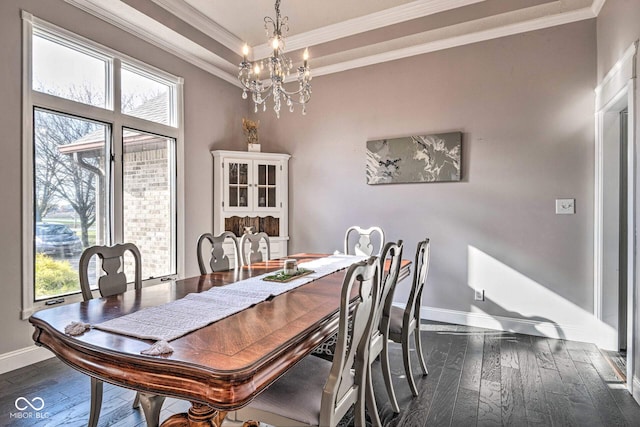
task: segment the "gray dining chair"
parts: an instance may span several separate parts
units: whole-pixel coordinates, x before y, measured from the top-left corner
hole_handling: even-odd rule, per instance
[[[373,392],[373,387],[371,371],[373,361],[380,355],[382,372],[386,390],[391,404],[392,409],[395,413],[399,413],[399,407],[392,383],[388,349],[389,331],[389,322],[382,322],[384,313],[389,313],[392,306],[394,292],[398,279],[401,266],[403,247],[403,241],[399,239],[398,243],[392,242],[386,243],[379,259],[381,275],[380,273],[381,282],[379,298],[375,308],[374,317],[374,326],[370,343],[367,406],[374,426],[381,425]],[[388,259],[389,267],[385,272],[385,264]]]
[[[350,226],[345,233],[344,246],[344,253],[348,254],[366,256],[374,255],[379,256],[385,244],[385,236],[382,228],[375,226],[365,229],[358,226]],[[377,234],[378,236],[378,249],[376,252],[374,244],[376,241],[371,238]]]
[[[270,244],[268,235],[264,232],[257,232],[255,233],[245,233],[240,240],[240,249],[242,260],[242,265],[249,266],[253,263],[271,259]],[[261,242],[264,241],[264,246],[261,248]],[[247,249],[247,243],[249,244]],[[263,253],[263,247],[265,253]]]
[[[351,407],[355,405],[354,417],[356,426],[365,426],[365,402],[369,346],[373,324],[374,307],[379,296],[379,263],[376,256],[351,265],[346,274],[342,285],[337,345],[335,355],[332,362],[313,357],[305,357],[286,373],[258,395],[248,407],[238,411],[239,418],[258,420],[277,426],[306,425],[328,427],[336,426]],[[355,286],[359,295],[354,301],[351,297]],[[347,327],[351,318],[352,328]]]
[[[430,256],[430,242],[428,238],[418,243],[415,258],[413,281],[407,303],[404,309],[391,305],[388,314],[383,312],[383,323],[389,323],[383,327],[389,329],[389,340],[402,344],[403,360],[406,377],[408,381],[413,395],[417,397],[418,391],[412,373],[410,354],[410,336],[414,335],[416,351],[424,376],[428,375],[422,349],[420,331],[420,312],[423,289],[428,275]]]
[[[121,294],[127,290],[128,283],[124,268],[124,257],[127,252],[133,254],[134,264],[134,288],[138,290],[142,289],[141,255],[138,248],[132,242],[110,246],[93,246],[86,249],[82,254],[79,261],[79,273],[80,285],[84,301],[94,298],[89,277],[89,263],[93,257],[97,255],[96,270],[100,268],[105,274],[98,278],[98,290],[101,297],[106,297]],[[158,426],[162,404],[166,397],[137,392],[132,408],[138,408],[142,406],[146,421],[148,426]],[[91,400],[88,427],[97,427],[101,408],[103,392],[103,382],[97,378],[91,377]]]
[[[369,357],[370,361],[367,383],[368,389],[366,404],[373,426],[381,426],[382,424],[379,418],[373,388],[371,372],[371,365],[377,357],[381,355],[381,367],[386,390],[390,400],[392,410],[398,414],[399,408],[392,383],[388,352],[388,341],[389,337],[388,322],[382,322],[383,313],[388,313],[392,304],[394,291],[397,283],[401,266],[403,243],[401,239],[397,243],[391,242],[386,243],[379,258],[380,278],[381,282],[379,296],[375,307],[374,324],[370,345]],[[336,334],[315,349],[312,354],[327,360],[332,360],[336,348],[337,334]],[[385,272],[385,264],[388,259],[390,267]]]
[[[241,263],[239,243],[234,233],[229,231],[225,231],[215,236],[210,233],[205,233],[200,236],[197,242],[197,255],[199,268],[201,274],[206,274],[210,272],[226,271],[231,269],[229,257],[225,253],[223,244],[228,240],[232,243],[235,258],[234,267],[238,267]],[[205,246],[204,244],[205,240],[210,242],[211,246],[208,265],[210,266],[208,271],[203,252]]]

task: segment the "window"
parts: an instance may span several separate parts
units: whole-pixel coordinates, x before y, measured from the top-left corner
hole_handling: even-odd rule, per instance
[[[178,169],[182,133],[180,115],[182,80],[168,74],[23,13],[24,31],[24,177],[24,278],[23,318],[46,303],[79,300],[78,260],[83,250],[89,246],[131,242],[140,248],[143,262],[143,281],[150,284],[178,274]],[[89,280],[96,285],[100,273],[92,262]],[[132,260],[125,259],[124,271],[131,269]]]

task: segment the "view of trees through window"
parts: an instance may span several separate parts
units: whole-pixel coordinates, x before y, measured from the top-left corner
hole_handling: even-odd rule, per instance
[[[126,241],[136,244],[141,251],[143,259],[143,279],[175,274],[175,137],[160,135],[157,126],[150,124],[146,129],[120,128],[121,141],[113,141],[114,123],[92,114],[92,108],[109,108],[108,95],[110,87],[120,86],[122,123],[126,123],[126,115],[166,126],[174,122],[174,88],[169,84],[146,71],[138,71],[134,66],[126,65],[121,70],[121,81],[108,82],[107,77],[115,75],[107,69],[113,65],[109,58],[84,46],[76,46],[68,40],[62,41],[48,33],[33,32],[32,91],[79,103],[69,112],[68,104],[64,104],[66,112],[56,109],[56,99],[33,103],[33,193],[34,223],[33,236],[35,301],[80,291],[78,264],[82,251],[88,247]],[[92,259],[89,273],[90,281],[95,284],[101,273]],[[113,211],[113,198],[122,200],[123,211],[119,213]],[[129,277],[132,261],[125,257],[124,270]],[[116,236],[113,227],[118,221],[124,236]],[[113,171],[122,173],[122,180],[114,180]],[[121,183],[121,187],[113,188],[114,181]],[[114,167],[117,152],[119,165]]]

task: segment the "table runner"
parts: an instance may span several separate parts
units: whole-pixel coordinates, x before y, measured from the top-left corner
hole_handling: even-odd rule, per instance
[[[261,279],[276,272],[271,272],[220,287],[214,287],[204,292],[187,294],[184,298],[162,305],[148,308],[101,323],[93,325],[94,328],[138,338],[165,341],[173,340],[268,299],[345,268],[356,262],[366,259],[368,257],[337,254],[299,264],[299,268],[313,270],[313,273],[285,283],[269,282]]]

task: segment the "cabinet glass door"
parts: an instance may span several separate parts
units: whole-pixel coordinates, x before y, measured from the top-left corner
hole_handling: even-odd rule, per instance
[[[258,209],[274,209],[278,207],[277,192],[277,169],[280,165],[276,162],[272,162],[264,161],[262,162],[256,162],[255,169],[257,190],[255,207]]]
[[[225,177],[225,187],[227,207],[230,208],[250,208],[250,186],[251,178],[250,163],[243,161],[225,160],[225,168],[226,172]]]

